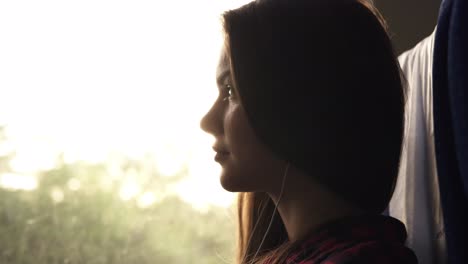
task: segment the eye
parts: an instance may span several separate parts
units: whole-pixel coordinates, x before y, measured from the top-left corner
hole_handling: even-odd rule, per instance
[[[224,101],[229,99],[233,97],[233,89],[231,85],[230,84],[226,84],[224,87],[225,92],[226,90],[227,96],[223,98],[225,99],[223,99]]]

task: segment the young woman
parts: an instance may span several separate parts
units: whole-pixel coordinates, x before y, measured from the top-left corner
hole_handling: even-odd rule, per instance
[[[216,161],[222,165],[221,184],[226,190],[239,193],[238,263],[418,263],[412,251],[404,246],[406,231],[404,225],[396,219],[381,215],[391,198],[396,180],[403,134],[404,93],[399,67],[382,19],[369,3],[357,0],[257,0],[238,9],[224,13],[225,45],[218,68],[219,97],[201,122],[201,127],[215,137]]]

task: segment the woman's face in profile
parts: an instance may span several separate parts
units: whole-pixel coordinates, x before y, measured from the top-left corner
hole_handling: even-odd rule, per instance
[[[217,80],[219,95],[209,112],[205,115],[201,121],[201,128],[208,133],[212,134],[216,139],[213,148],[216,154],[215,159],[222,167],[220,179],[223,188],[232,192],[263,191],[272,191],[276,190],[277,182],[280,182],[281,172],[284,168],[284,162],[276,158],[264,145],[260,143],[250,125],[245,111],[242,105],[237,88],[233,85],[233,78],[228,54],[223,49],[217,69]]]

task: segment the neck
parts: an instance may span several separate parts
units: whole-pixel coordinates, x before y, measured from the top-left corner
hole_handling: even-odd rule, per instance
[[[292,242],[303,239],[309,233],[321,225],[329,221],[343,217],[357,214],[360,212],[353,208],[338,198],[332,193],[316,183],[315,183],[299,172],[289,170],[281,199],[279,193],[268,193],[275,203],[278,204],[278,210],[286,229],[290,241]]]

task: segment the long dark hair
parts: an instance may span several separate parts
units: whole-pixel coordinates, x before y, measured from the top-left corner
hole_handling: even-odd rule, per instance
[[[327,188],[364,211],[379,214],[386,208],[392,195],[396,181],[403,135],[404,101],[404,89],[399,67],[384,20],[370,2],[358,0],[259,0],[224,14],[224,26],[234,82],[250,123],[259,139],[277,155],[290,162]],[[264,234],[257,232],[253,233],[253,223],[271,215],[273,208],[271,199],[260,193],[242,193],[239,197],[239,262],[245,263],[258,248],[257,237]],[[274,257],[277,261],[293,247],[288,245],[283,222],[276,221],[261,251],[266,253],[262,257]],[[263,205],[269,208],[265,214],[258,213]]]

